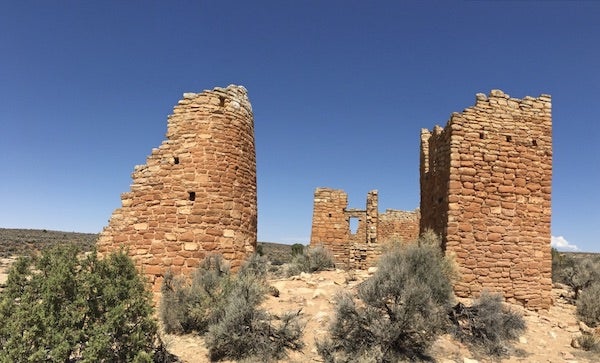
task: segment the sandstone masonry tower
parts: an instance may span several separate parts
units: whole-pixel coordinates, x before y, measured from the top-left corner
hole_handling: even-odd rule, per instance
[[[551,303],[551,264],[550,241],[552,163],[552,140],[551,99],[549,95],[519,99],[512,98],[498,90],[493,90],[487,98],[484,94],[477,94],[475,105],[452,115],[445,128],[437,126],[431,131],[424,129],[421,134],[421,231],[430,228],[442,236],[445,251],[454,255],[459,268],[460,280],[454,287],[458,296],[476,296],[484,289],[502,292],[507,300],[519,302],[530,308],[548,308]]]
[[[98,249],[102,254],[125,246],[137,265],[153,284],[154,291],[158,290],[165,272],[170,269],[175,273],[190,273],[207,254],[220,253],[236,268],[255,250],[257,234],[257,211],[256,166],[253,115],[245,87],[231,85],[226,88],[217,88],[197,94],[185,93],[168,118],[167,139],[157,148],[153,150],[145,165],[135,167],[132,177],[131,191],[121,195],[122,207],[114,211],[108,225],[99,236]]]

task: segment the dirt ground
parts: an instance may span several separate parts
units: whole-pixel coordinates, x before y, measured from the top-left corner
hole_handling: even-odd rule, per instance
[[[303,362],[322,362],[315,348],[315,340],[325,336],[330,322],[333,317],[333,298],[338,291],[355,289],[358,283],[370,275],[365,271],[355,271],[350,274],[344,271],[336,270],[272,280],[269,282],[281,292],[279,297],[268,297],[263,306],[275,314],[302,309],[303,318],[306,325],[304,331],[304,340],[306,347],[300,352],[291,352],[285,361],[298,363]],[[496,361],[507,362],[545,362],[550,363],[571,362],[600,362],[600,355],[573,348],[571,344],[572,339],[580,330],[575,314],[575,306],[571,304],[563,297],[570,293],[566,290],[557,287],[553,290],[554,304],[548,311],[534,312],[528,311],[518,306],[510,307],[522,313],[527,325],[527,330],[515,345],[515,355]],[[461,363],[494,362],[494,360],[471,353],[465,346],[446,335],[437,340],[432,350],[432,354],[437,363]],[[186,363],[208,361],[207,352],[201,337],[190,335],[183,336],[163,335],[168,349]]]

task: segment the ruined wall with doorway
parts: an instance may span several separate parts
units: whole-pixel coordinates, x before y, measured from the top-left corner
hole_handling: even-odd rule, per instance
[[[166,140],[148,156],[146,164],[134,168],[130,191],[121,195],[121,207],[114,211],[98,242],[98,252],[105,253],[124,247],[152,284],[154,291],[158,291],[163,276],[169,269],[177,274],[189,274],[207,254],[220,253],[236,268],[255,250],[257,231],[256,159],[255,154],[253,113],[245,87],[231,85],[226,88],[218,88],[200,93],[185,93],[168,118]]]
[[[333,253],[335,265],[342,268],[363,269],[375,265],[385,243],[400,241],[411,241],[417,239],[419,228],[419,213],[390,210],[380,215],[378,209],[378,194],[377,190],[370,191],[367,196],[365,209],[348,209],[348,196],[344,191],[327,188],[317,188],[315,192],[312,228],[310,242],[311,246],[321,245]],[[358,223],[355,233],[350,230],[350,219],[357,219]]]
[[[459,267],[460,281],[455,284],[455,292],[462,297],[478,296],[484,289],[501,292],[507,300],[517,302],[534,309],[547,308],[551,305],[551,263],[550,240],[552,162],[552,136],[551,99],[549,95],[519,99],[513,98],[499,90],[493,90],[489,95],[477,94],[475,105],[452,115],[444,128],[437,126],[431,131],[424,129],[421,134],[421,231],[429,227],[442,236],[445,250],[454,256]]]

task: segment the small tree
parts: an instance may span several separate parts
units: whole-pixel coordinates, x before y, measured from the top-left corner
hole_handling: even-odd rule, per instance
[[[330,328],[330,339],[316,343],[319,353],[328,362],[357,362],[361,361],[384,362],[394,362],[404,359],[422,359],[432,342],[444,329],[447,323],[446,315],[453,295],[450,279],[452,267],[449,261],[444,258],[439,247],[429,243],[407,245],[406,247],[396,246],[382,256],[376,273],[359,286],[358,295],[359,301],[355,301],[348,293],[339,295],[336,300],[336,316]]]
[[[156,325],[153,319],[149,293],[145,289],[144,282],[129,257],[122,252],[113,253],[100,261],[95,252],[82,259],[78,258],[78,250],[72,246],[58,246],[42,252],[40,258],[20,258],[10,270],[7,286],[0,296],[0,361],[22,362],[29,361],[63,362],[74,360],[85,362],[109,361],[114,362],[147,361],[153,357],[156,334]]]
[[[563,257],[564,264],[560,271],[559,281],[564,283],[571,287],[575,294],[575,300],[577,300],[580,292],[584,289],[589,287],[596,282],[600,282],[600,261],[590,257],[586,257],[581,259],[575,260],[569,257]]]
[[[303,245],[299,243],[294,243],[296,244],[291,245],[291,252],[292,256],[301,255],[304,253],[304,245]]]

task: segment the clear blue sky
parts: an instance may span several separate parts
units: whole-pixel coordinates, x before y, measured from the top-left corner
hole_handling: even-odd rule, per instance
[[[593,2],[259,1],[0,1],[0,227],[99,232],[120,203],[119,194],[128,190],[134,165],[145,163],[146,156],[165,138],[166,118],[184,92],[197,92],[234,83],[247,87],[254,110],[257,153],[259,206],[259,240],[291,243],[309,240],[314,187],[325,186],[345,189],[350,195],[350,207],[362,208],[369,189],[379,189],[381,210],[388,208],[411,210],[419,205],[418,167],[420,129],[445,124],[452,112],[474,105],[476,93],[500,89],[515,97],[553,95],[554,166],[552,235],[585,251],[600,251],[600,131],[600,2]]]

